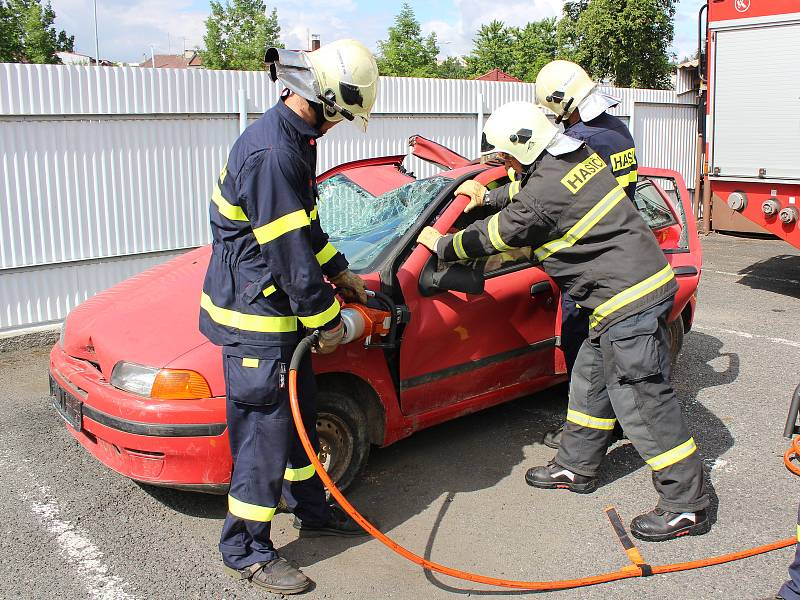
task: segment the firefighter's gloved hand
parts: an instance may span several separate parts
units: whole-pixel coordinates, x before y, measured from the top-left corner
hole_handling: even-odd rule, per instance
[[[348,269],[347,269],[330,280],[339,290],[341,295],[346,302],[358,302],[366,305],[367,300],[366,289],[364,281],[358,276]]]
[[[442,236],[442,234],[432,227],[426,226],[421,232],[416,241],[421,244],[436,254],[436,247],[439,240]]]
[[[475,180],[469,180],[460,184],[456,190],[454,195],[465,195],[469,197],[470,201],[462,212],[467,213],[479,206],[483,206],[485,196],[487,192],[487,188]]]
[[[345,334],[345,330],[342,321],[336,326],[329,330],[323,330],[319,332],[319,338],[316,350],[318,354],[328,354],[334,351],[340,344]]]

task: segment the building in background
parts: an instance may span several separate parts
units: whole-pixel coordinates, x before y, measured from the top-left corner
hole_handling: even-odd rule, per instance
[[[158,68],[181,69],[190,69],[203,68],[202,60],[199,54],[198,50],[186,50],[181,54],[176,55],[166,54],[156,54],[141,62],[138,66],[142,68]],[[154,58],[155,64],[152,63]]]

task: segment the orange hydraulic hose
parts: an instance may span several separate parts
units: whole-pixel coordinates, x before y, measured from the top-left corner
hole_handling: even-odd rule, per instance
[[[426,569],[456,578],[482,584],[508,588],[542,591],[557,590],[582,587],[653,574],[661,574],[696,569],[735,561],[795,545],[798,541],[793,537],[753,548],[727,554],[694,561],[656,566],[629,564],[619,570],[582,578],[547,581],[525,581],[504,579],[482,575],[451,568],[428,560],[408,550],[384,534],[363,517],[335,485],[319,460],[303,424],[297,392],[297,367],[300,358],[311,346],[312,340],[310,336],[301,342],[292,360],[289,375],[289,393],[292,415],[300,439],[309,459],[323,482],[342,509],[368,533],[397,554]]]
[[[800,435],[793,440],[791,445],[784,455],[784,463],[787,468],[796,475],[800,475],[800,466],[794,461],[800,460]]]

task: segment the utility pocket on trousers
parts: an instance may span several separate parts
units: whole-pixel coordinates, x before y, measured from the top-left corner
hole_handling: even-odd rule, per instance
[[[659,325],[655,318],[647,318],[637,321],[635,317],[631,317],[611,326],[608,335],[615,363],[615,371],[621,383],[635,383],[659,374],[661,370],[655,333]]]
[[[286,393],[288,373],[287,364],[281,358],[280,348],[275,348],[275,357],[267,358],[258,358],[231,354],[223,351],[223,363],[227,400],[240,404],[256,406],[268,406],[277,403]]]

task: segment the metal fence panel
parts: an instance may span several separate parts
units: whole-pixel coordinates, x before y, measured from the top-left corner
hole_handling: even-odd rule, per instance
[[[688,104],[665,104],[637,103],[634,110],[632,131],[636,142],[639,164],[649,166],[675,170],[682,174],[689,189],[694,189],[696,170],[697,106]]]
[[[0,209],[6,217],[0,221],[0,332],[61,320],[77,302],[183,249],[202,245],[209,240],[207,211],[212,185],[238,132],[240,90],[244,93],[250,121],[277,102],[281,87],[269,81],[266,72],[245,72],[0,64]],[[534,99],[533,85],[524,83],[384,77],[368,134],[344,124],[334,129],[320,142],[320,171],[350,160],[390,154],[407,154],[407,138],[416,133],[445,145],[468,158],[477,156],[479,110],[486,116],[506,101]],[[602,89],[622,99],[614,113],[626,119],[641,114],[642,123],[634,123],[643,164],[678,168],[692,185],[694,149],[680,144],[666,149],[657,140],[683,138],[689,133],[685,111],[665,106],[676,102],[674,91]],[[423,178],[434,173],[437,168],[410,156],[404,166]],[[641,108],[642,103],[658,103],[659,108]]]

